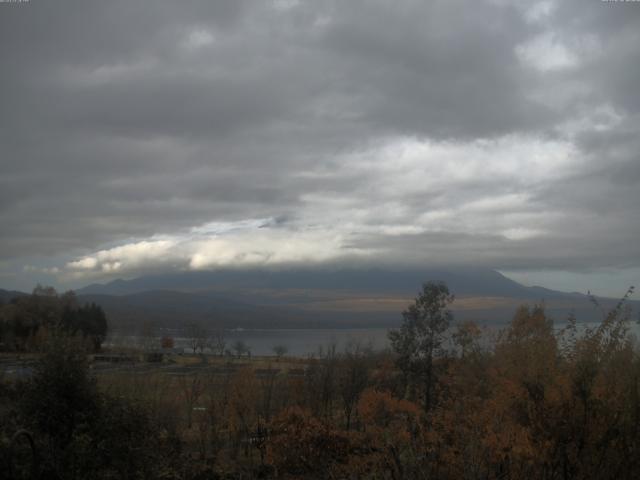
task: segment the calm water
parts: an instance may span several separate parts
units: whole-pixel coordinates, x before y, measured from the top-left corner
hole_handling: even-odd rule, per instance
[[[317,353],[320,348],[326,349],[335,343],[337,351],[343,351],[349,342],[357,341],[364,345],[369,345],[375,350],[383,350],[388,346],[387,329],[381,328],[374,328],[370,329],[293,329],[249,330],[231,330],[225,331],[226,348],[231,350],[233,343],[239,340],[243,342],[250,348],[252,355],[273,355],[273,348],[278,345],[287,347],[287,355],[298,356],[305,356]],[[143,339],[137,336],[121,336],[115,335],[107,340],[107,344],[115,346],[137,346],[143,344]],[[189,339],[173,335],[175,348],[184,348],[185,352],[190,352]],[[159,340],[153,342],[159,344]]]
[[[363,345],[369,345],[375,350],[382,350],[389,347],[386,328],[372,328],[368,329],[309,329],[229,330],[225,331],[226,348],[231,350],[233,343],[239,340],[243,342],[250,348],[252,355],[273,355],[274,346],[281,345],[287,347],[288,355],[299,356],[306,356],[318,353],[319,349],[325,349],[334,344],[338,352],[342,352],[350,342],[359,342]],[[115,346],[140,346],[144,340],[137,336],[121,336],[115,335],[106,342]],[[483,343],[488,346],[494,339],[503,326],[488,326],[484,327]],[[168,332],[174,339],[175,348],[183,348],[186,353],[190,352],[189,339],[181,337],[177,332]],[[635,322],[629,322],[630,332],[640,339],[640,326]],[[578,324],[579,329],[596,326],[595,323]],[[152,345],[159,345],[159,339],[153,339]],[[557,323],[556,328],[561,329],[565,324]]]
[[[302,356],[317,353],[320,347],[324,349],[335,343],[337,351],[343,351],[348,343],[356,341],[364,345],[369,343],[374,350],[382,350],[388,346],[387,329],[323,329],[299,330],[295,329],[287,330],[249,330],[228,332],[228,345],[237,340],[243,340],[251,349],[253,355],[268,355],[273,354],[273,346],[280,345],[287,347],[289,355]]]

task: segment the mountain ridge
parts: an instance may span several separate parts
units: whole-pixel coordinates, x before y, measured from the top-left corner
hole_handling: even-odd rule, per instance
[[[402,312],[418,292],[422,283],[428,281],[445,281],[456,298],[452,308],[457,320],[472,320],[487,324],[503,324],[511,319],[516,308],[523,303],[533,304],[543,302],[552,318],[561,319],[574,312],[581,321],[598,321],[599,314],[585,294],[560,292],[538,286],[526,287],[494,270],[471,268],[464,269],[383,270],[379,269],[313,271],[309,270],[271,271],[202,271],[142,276],[129,280],[118,279],[104,284],[91,284],[76,290],[80,302],[95,302],[104,308],[113,326],[121,330],[138,330],[145,321],[168,327],[178,327],[193,323],[200,323],[222,328],[308,328],[393,327],[399,324]],[[601,298],[603,308],[613,308],[619,299]],[[10,296],[10,292],[0,290],[0,299]],[[629,301],[639,311],[640,302]]]
[[[572,295],[537,286],[531,287],[524,286],[494,270],[474,268],[459,269],[427,269],[393,270],[376,269],[311,271],[302,269],[282,271],[254,270],[238,270],[196,271],[142,276],[129,280],[119,279],[103,284],[95,283],[76,290],[77,294],[90,294],[101,293],[115,295],[122,295],[151,290],[200,291],[210,289],[245,289],[266,288],[277,289],[300,288],[327,290],[340,290],[375,293],[384,292],[415,294],[424,281],[444,281],[455,295],[467,295],[535,297],[541,293],[552,296]]]

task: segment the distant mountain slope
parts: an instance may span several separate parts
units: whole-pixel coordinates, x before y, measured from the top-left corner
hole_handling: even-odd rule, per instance
[[[191,323],[198,323],[220,328],[333,328],[362,326],[390,326],[388,312],[313,311],[289,305],[278,306],[251,304],[228,299],[217,295],[157,290],[125,295],[82,294],[77,297],[82,302],[93,302],[102,306],[106,312],[112,326],[120,330],[136,331],[146,322],[151,322],[159,326],[175,328],[184,327]]]
[[[402,310],[412,301],[424,281],[445,281],[457,298],[453,308],[457,320],[471,319],[484,323],[504,323],[510,319],[519,304],[544,301],[550,315],[557,319],[564,319],[573,311],[581,321],[597,321],[600,315],[585,295],[553,291],[542,287],[526,287],[491,269],[468,269],[390,270],[375,269],[320,271],[303,270],[291,271],[204,271],[145,276],[130,280],[117,280],[103,285],[93,284],[77,291],[83,300],[90,299],[102,305],[116,324],[131,328],[145,319],[169,326],[177,326],[196,321],[232,328],[280,328],[394,326],[399,324]],[[603,306],[611,308],[615,300],[603,299]]]
[[[0,289],[0,303],[7,303],[11,301],[11,299],[18,297],[27,295],[26,293],[18,291]]]
[[[526,287],[493,270],[488,269],[414,270],[401,271],[376,269],[362,270],[350,270],[320,271],[301,270],[293,271],[265,271],[261,270],[243,271],[201,271],[145,276],[130,280],[117,280],[104,284],[93,284],[78,290],[79,294],[94,294],[123,295],[152,290],[192,291],[250,289],[280,289],[342,290],[357,292],[406,294],[413,295],[419,290],[422,283],[429,280],[446,282],[452,292],[459,295],[497,296],[527,298],[539,298],[542,289],[535,287]],[[562,293],[544,289],[547,296],[566,295]]]
[[[558,321],[574,312],[580,321],[598,321],[602,314],[593,307],[586,295],[553,291],[542,287],[526,287],[490,269],[413,270],[397,271],[376,269],[332,271],[240,271],[188,272],[140,277],[132,280],[116,280],[103,285],[95,284],[76,290],[80,302],[94,302],[104,307],[113,328],[137,332],[145,322],[152,322],[160,326],[179,327],[195,322],[224,328],[292,328],[389,327],[400,325],[401,313],[415,296],[424,281],[445,281],[456,296],[456,302],[451,306],[457,320],[471,319],[483,323],[503,323],[509,320],[519,304],[545,302],[548,313]],[[616,299],[601,299],[602,306],[607,310],[615,305]],[[0,299],[22,294],[0,290]],[[640,302],[630,301],[636,311],[640,311]]]

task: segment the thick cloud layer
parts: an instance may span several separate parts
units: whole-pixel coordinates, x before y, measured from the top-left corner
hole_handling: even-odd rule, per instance
[[[0,283],[19,286],[46,271],[63,281],[136,275],[151,270],[343,264],[420,265],[474,264],[515,271],[547,270],[577,272],[640,268],[640,94],[640,4],[632,2],[525,2],[481,1],[387,2],[276,1],[106,2],[32,0],[27,3],[0,3],[0,223]]]

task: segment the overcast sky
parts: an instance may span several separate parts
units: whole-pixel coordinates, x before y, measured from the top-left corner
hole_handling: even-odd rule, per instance
[[[521,281],[557,288],[621,295],[640,275],[640,2],[584,1],[319,1],[34,1],[0,4],[0,287],[30,289],[36,281],[63,286],[162,271],[235,267],[260,268],[363,266],[475,265],[501,269]]]

